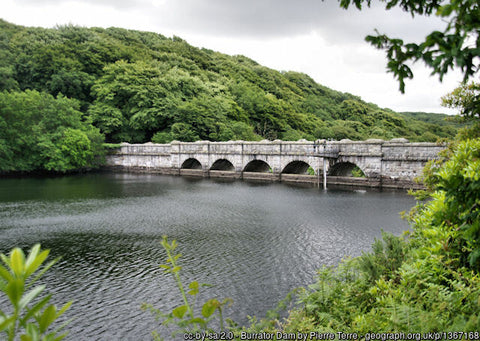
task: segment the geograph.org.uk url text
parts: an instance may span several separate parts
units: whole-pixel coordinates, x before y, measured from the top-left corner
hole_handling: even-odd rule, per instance
[[[477,330],[477,332],[439,332],[417,333],[367,333],[363,336],[359,336],[366,341],[379,340],[383,341],[390,340],[413,340],[418,341],[429,340],[433,341],[446,340],[479,340],[480,334]]]
[[[308,340],[325,340],[354,341],[358,340],[371,341],[403,340],[420,341],[438,341],[443,340],[447,341],[473,340],[480,340],[480,332],[439,332],[417,333],[408,333],[404,332],[394,333],[368,333],[364,334],[339,332],[335,333],[310,332],[304,333],[299,332],[295,333],[274,332],[276,333],[260,332],[259,333],[242,331],[240,335],[235,335],[231,332],[227,332],[217,333],[213,332],[205,333],[188,333],[184,334],[184,340],[232,340],[236,339],[245,340],[293,340],[297,341]]]

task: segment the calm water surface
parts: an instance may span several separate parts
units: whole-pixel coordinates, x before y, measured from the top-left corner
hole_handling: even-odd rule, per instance
[[[121,174],[91,174],[79,176],[41,179],[0,179],[0,252],[6,253],[14,246],[29,248],[38,241],[54,255],[63,257],[44,277],[58,305],[74,299],[67,317],[75,319],[70,323],[68,340],[148,340],[158,324],[150,314],[139,309],[142,303],[147,301],[167,313],[182,301],[173,281],[157,266],[165,261],[165,254],[159,243],[163,234],[178,240],[183,268],[181,275],[187,284],[194,280],[214,286],[205,289],[201,299],[231,297],[235,303],[225,314],[240,324],[247,322],[246,315],[262,316],[293,288],[313,283],[317,269],[324,265],[336,265],[344,256],[356,256],[369,249],[375,237],[380,237],[382,229],[398,235],[409,226],[399,218],[399,212],[410,208],[415,201],[403,192],[383,192],[328,190],[274,184],[203,180],[164,176]],[[5,300],[0,297],[0,305],[5,306]]]

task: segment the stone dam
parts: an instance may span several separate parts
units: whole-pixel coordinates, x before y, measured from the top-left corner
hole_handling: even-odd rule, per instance
[[[293,142],[276,140],[255,142],[241,141],[217,142],[201,141],[188,143],[175,141],[168,144],[132,144],[124,143],[117,149],[107,155],[107,168],[116,171],[139,172],[175,175],[241,179],[250,180],[308,183],[325,188],[329,185],[343,185],[384,188],[422,188],[414,179],[420,176],[427,161],[438,158],[438,154],[446,146],[433,143],[411,143],[404,139],[395,139],[388,141],[371,139],[364,141],[354,141],[346,140],[336,141],[318,140],[314,142],[303,140]],[[351,171],[358,172],[357,166],[363,173],[364,177],[353,177]]]

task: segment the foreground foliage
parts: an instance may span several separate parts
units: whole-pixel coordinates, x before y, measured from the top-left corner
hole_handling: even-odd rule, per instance
[[[179,274],[181,268],[178,264],[178,259],[182,256],[175,251],[178,245],[176,241],[169,242],[165,235],[160,243],[167,253],[167,264],[160,265],[164,272],[172,275],[182,298],[183,304],[174,308],[170,313],[165,313],[155,308],[150,304],[143,304],[142,309],[147,310],[154,314],[157,320],[162,318],[162,325],[166,326],[173,323],[178,327],[173,331],[171,336],[174,337],[178,334],[182,333],[187,334],[210,331],[208,324],[217,317],[219,322],[219,331],[224,332],[225,330],[223,312],[224,307],[229,303],[231,303],[231,299],[225,299],[221,302],[214,298],[208,300],[203,304],[199,315],[196,314],[195,305],[197,296],[200,292],[200,286],[207,286],[194,281],[188,285],[188,291],[185,289]],[[156,330],[152,334],[155,340],[164,340]]]
[[[429,16],[434,15],[442,19],[445,24],[443,31],[436,30],[427,35],[422,43],[412,42],[405,43],[402,39],[397,37],[393,38],[378,32],[376,36],[367,35],[366,40],[376,47],[385,50],[387,61],[387,69],[398,79],[401,91],[404,92],[405,84],[405,79],[413,78],[413,72],[410,66],[415,62],[421,60],[432,71],[432,75],[438,75],[441,81],[450,70],[457,69],[464,75],[464,84],[470,77],[474,77],[479,70],[480,42],[480,3],[476,0],[418,0],[414,1],[406,0],[382,0],[387,10],[398,7],[414,16]],[[340,7],[347,8],[353,4],[359,9],[364,5],[370,6],[373,0],[340,0]],[[480,101],[480,97],[476,95],[476,101]]]
[[[45,289],[45,285],[32,286],[57,260],[52,261],[42,267],[49,253],[49,249],[41,251],[39,243],[31,249],[26,259],[22,249],[14,248],[8,257],[0,253],[4,265],[0,265],[0,292],[6,296],[11,305],[8,310],[0,311],[0,335],[4,335],[6,340],[13,341],[19,338],[23,341],[57,341],[63,339],[68,333],[59,334],[65,324],[52,331],[52,326],[56,319],[64,313],[70,307],[71,301],[59,309],[54,305],[49,303],[51,296],[39,297]]]

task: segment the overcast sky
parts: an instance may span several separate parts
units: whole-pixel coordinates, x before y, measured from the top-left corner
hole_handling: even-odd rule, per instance
[[[169,37],[176,35],[194,46],[207,48],[231,55],[244,55],[268,67],[279,70],[304,72],[321,84],[340,91],[354,94],[369,102],[398,111],[416,111],[456,113],[440,106],[440,97],[453,90],[462,78],[459,73],[447,75],[442,83],[420,63],[414,66],[415,79],[406,82],[406,92],[403,96],[398,90],[398,84],[392,74],[386,73],[386,61],[383,51],[379,51],[364,41],[366,35],[374,33],[374,29],[405,40],[419,42],[432,30],[443,28],[445,24],[438,18],[413,17],[399,10],[386,11],[379,5],[360,11],[353,8],[347,10],[339,9],[338,0],[113,0],[2,0],[0,17],[14,24],[29,26],[53,27],[57,25],[71,24],[89,27],[119,27],[157,32]]]

